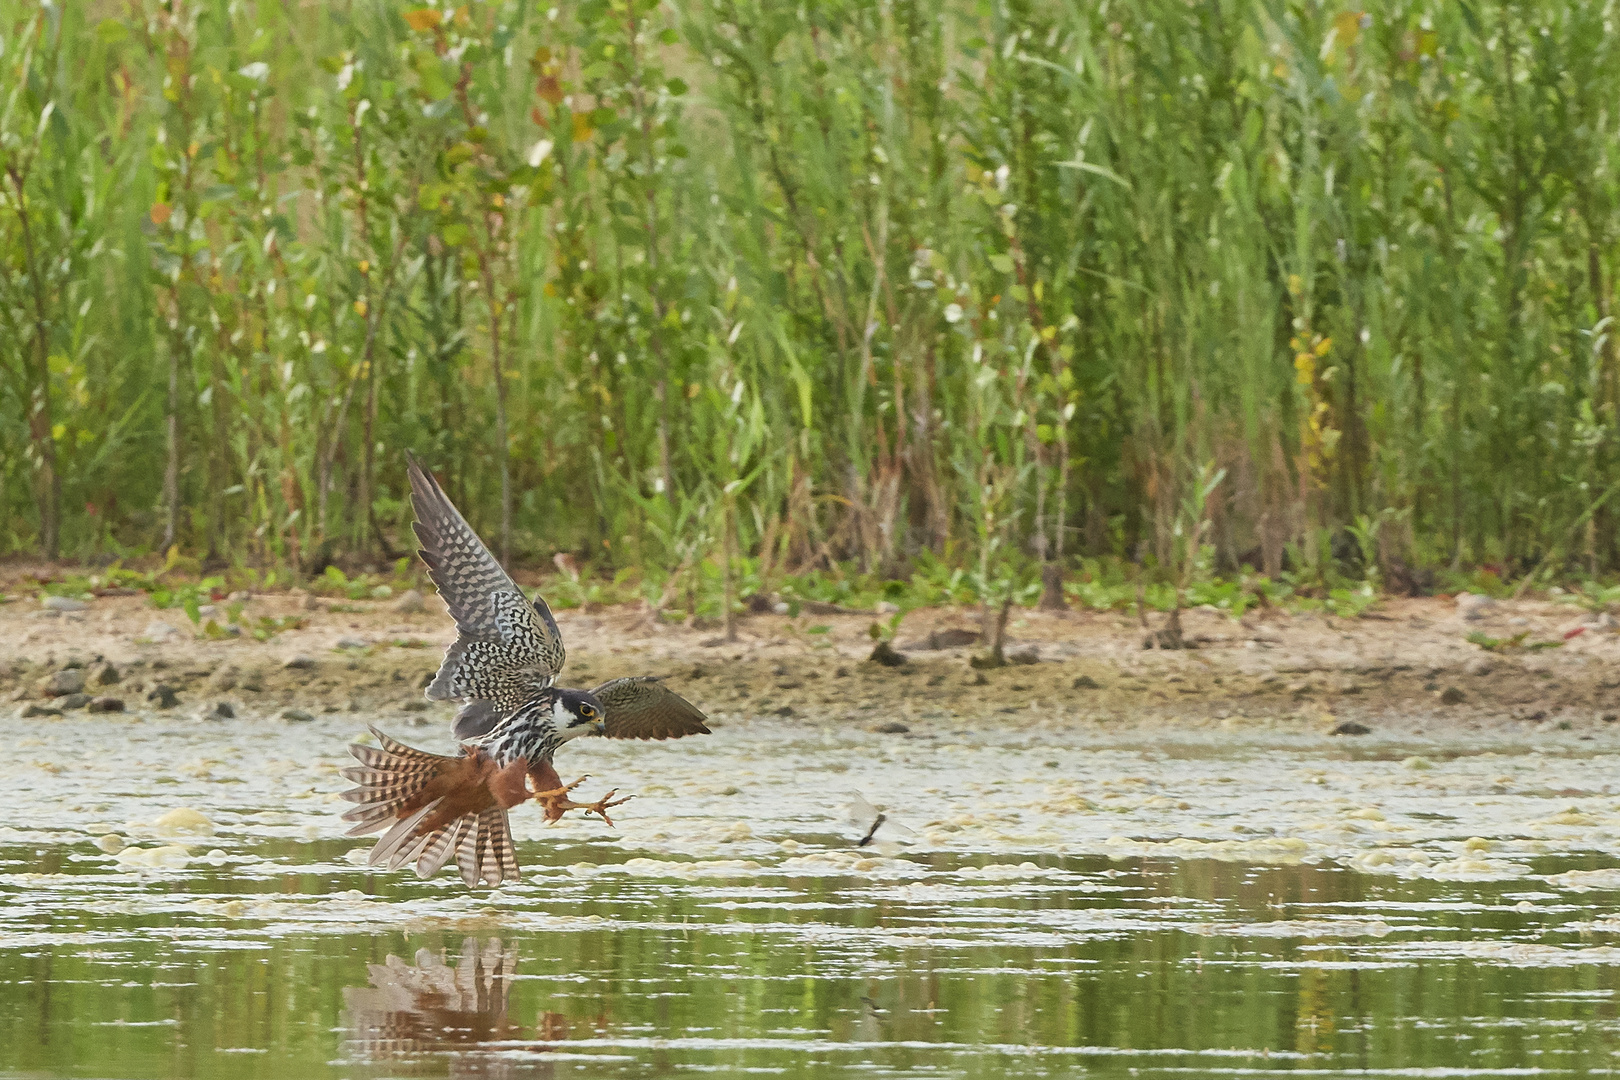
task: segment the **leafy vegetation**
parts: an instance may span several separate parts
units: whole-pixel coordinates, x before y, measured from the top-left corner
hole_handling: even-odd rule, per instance
[[[573,551],[588,574],[563,575],[562,603],[591,603],[632,589],[667,611],[730,608],[753,591],[865,606],[896,579],[934,600],[1072,599],[1103,607],[1208,602],[1232,611],[1276,591],[1355,615],[1381,591],[1462,582],[1489,593],[1620,569],[1614,284],[1620,252],[1620,167],[1607,132],[1620,101],[1620,42],[1602,5],[1412,0],[1371,11],[1281,0],[762,4],[758,0],[410,3],[374,0],[307,6],[213,0],[133,0],[127,7],[0,0],[0,552],[124,560],[207,581],[229,566],[311,576],[320,591],[357,602],[399,582],[344,574],[410,551],[403,451],[421,454],[503,558]],[[152,583],[154,601],[199,608],[203,593]]]
[[[1523,631],[1506,638],[1495,638],[1475,630],[1465,637],[1468,642],[1490,652],[1538,651],[1563,647],[1565,641],[1528,641],[1530,631]]]

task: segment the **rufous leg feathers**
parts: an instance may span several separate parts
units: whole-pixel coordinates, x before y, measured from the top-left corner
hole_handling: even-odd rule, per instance
[[[474,747],[455,757],[437,755],[406,746],[371,728],[380,746],[352,745],[350,751],[361,765],[342,770],[342,775],[358,785],[341,795],[358,806],[342,815],[354,824],[348,835],[362,835],[388,827],[368,857],[369,863],[394,869],[413,862],[419,876],[426,878],[436,873],[454,856],[465,883],[495,885],[520,878],[506,811],[530,797],[525,785],[527,766],[522,760],[503,768]]]

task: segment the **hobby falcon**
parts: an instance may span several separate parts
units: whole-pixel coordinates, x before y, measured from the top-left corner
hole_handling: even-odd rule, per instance
[[[496,885],[520,878],[506,811],[532,797],[543,804],[548,821],[558,820],[568,809],[582,809],[612,824],[606,810],[625,801],[610,793],[594,803],[575,803],[567,797],[586,777],[563,786],[551,762],[559,745],[582,734],[647,740],[710,733],[701,711],[650,675],[615,679],[588,690],[555,687],[566,657],[560,631],[543,597],[529,601],[453,505],[434,478],[409,457],[409,474],[420,556],[456,624],[457,633],[425,695],[431,700],[462,700],[453,731],[462,744],[460,756],[441,756],[403,745],[373,728],[379,746],[351,745],[350,752],[361,764],[341,772],[358,786],[342,793],[358,806],[344,814],[356,836],[388,828],[370,853],[369,863],[394,869],[413,862],[419,877],[432,877],[454,856],[465,883]]]

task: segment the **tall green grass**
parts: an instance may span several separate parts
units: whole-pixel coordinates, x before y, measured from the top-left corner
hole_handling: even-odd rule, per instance
[[[1620,233],[1620,57],[1609,5],[1395,2],[1371,10],[1274,0],[1104,0],[1100,3],[738,0],[284,4],[235,0],[52,4],[0,0],[0,551],[90,557],[164,550],[298,568],[407,549],[402,454],[427,459],[503,556],[575,550],[596,564],[685,570],[747,554],[761,576],[855,562],[864,573],[897,574],[927,552],[972,573],[981,597],[1012,588],[1013,567],[1113,554],[1184,580],[1192,564],[1306,572],[1334,559],[1403,582],[1426,568],[1493,565],[1500,575],[1612,571],[1620,559],[1613,295]]]

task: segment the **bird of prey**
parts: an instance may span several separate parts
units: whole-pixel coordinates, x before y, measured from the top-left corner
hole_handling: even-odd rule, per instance
[[[453,857],[467,885],[496,885],[520,878],[506,811],[532,797],[543,804],[548,822],[558,820],[569,809],[582,809],[611,825],[607,810],[628,800],[614,798],[616,789],[594,803],[576,803],[567,796],[587,777],[562,785],[551,760],[563,742],[585,735],[648,740],[709,733],[704,713],[652,676],[618,678],[589,690],[556,687],[566,654],[558,627],[544,599],[528,600],[440,488],[412,456],[409,471],[420,556],[456,624],[457,633],[425,695],[432,700],[462,700],[453,731],[462,744],[460,756],[441,756],[403,745],[372,727],[379,746],[351,745],[350,752],[361,764],[341,772],[357,786],[341,794],[358,805],[342,816],[353,824],[349,836],[387,829],[370,853],[369,863],[395,869],[413,862],[419,877],[432,877]]]

